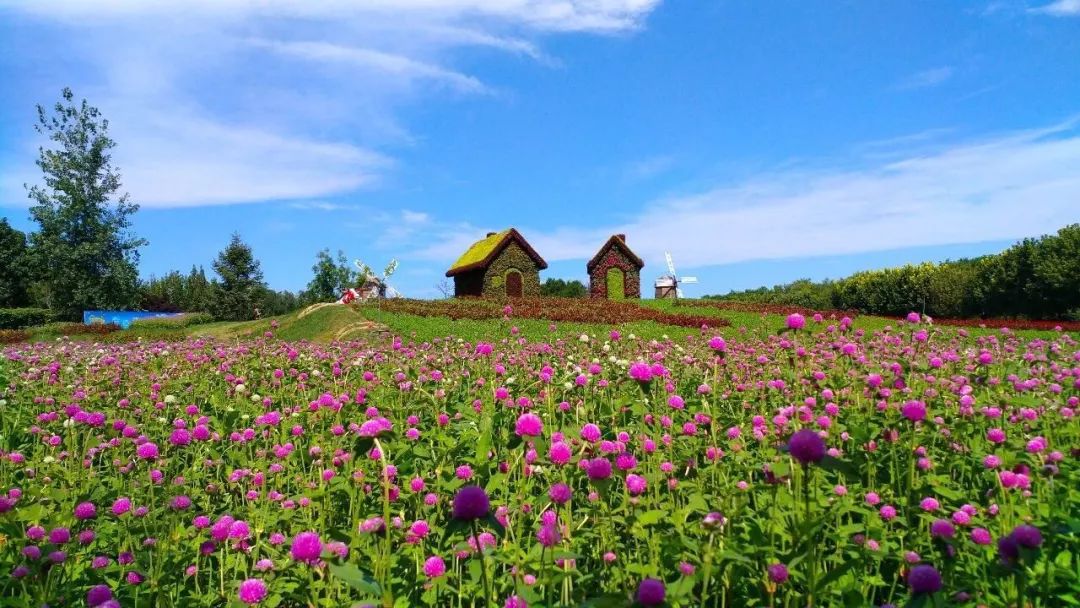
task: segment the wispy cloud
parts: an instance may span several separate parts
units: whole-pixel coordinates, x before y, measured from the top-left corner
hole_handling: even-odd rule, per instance
[[[636,181],[647,180],[669,171],[675,164],[676,160],[674,156],[668,155],[658,155],[645,158],[629,163],[624,172],[625,177],[632,181]]]
[[[925,70],[909,75],[895,84],[894,88],[898,90],[913,90],[933,87],[942,84],[948,80],[953,76],[954,72],[953,68],[949,66],[943,66]]]
[[[133,199],[150,208],[278,201],[302,201],[340,195],[376,184],[399,163],[388,150],[417,142],[398,115],[417,102],[436,103],[448,95],[485,94],[499,89],[499,83],[488,84],[454,65],[461,60],[459,49],[472,47],[520,56],[544,65],[557,64],[543,53],[538,41],[553,32],[608,34],[637,30],[660,0],[305,0],[63,0],[45,2],[0,1],[0,14],[17,18],[47,35],[26,37],[18,51],[30,57],[46,52],[54,59],[55,79],[90,99],[111,120],[112,134],[120,144],[114,156]],[[22,185],[39,177],[31,162],[40,139],[28,128],[8,138],[6,154],[26,160],[0,164],[0,205],[26,200]],[[57,90],[32,92],[35,101],[48,103]],[[7,83],[25,95],[20,83]]]
[[[1057,17],[1076,17],[1080,16],[1080,0],[1056,0],[1056,1],[1045,5],[1029,9],[1029,12],[1049,15]]]
[[[445,83],[459,90],[469,92],[486,92],[490,90],[475,77],[396,54],[365,48],[345,46],[322,42],[312,41],[292,42],[251,38],[247,42],[251,45],[285,55],[320,62],[335,62],[347,64],[360,68],[365,68],[407,79],[419,78]]]
[[[663,253],[670,250],[685,269],[755,260],[853,254],[902,248],[1013,239],[1046,233],[1080,219],[1080,173],[1080,136],[1076,121],[973,141],[955,142],[861,169],[806,170],[790,169],[763,173],[740,183],[719,186],[699,193],[650,201],[632,221],[608,226],[565,225],[553,230],[521,229],[547,261],[587,260],[610,233],[628,233],[630,244],[654,270],[663,267]],[[425,236],[409,257],[448,263],[483,232],[447,228]],[[852,159],[861,165],[866,159]]]

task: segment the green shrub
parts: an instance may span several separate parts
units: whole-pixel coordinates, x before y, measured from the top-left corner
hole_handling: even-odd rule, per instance
[[[165,317],[137,319],[132,322],[131,329],[148,329],[171,330],[180,329],[196,325],[214,322],[213,316],[207,313],[201,312],[194,313],[185,313],[181,315],[173,317]]]
[[[54,312],[48,309],[38,308],[9,308],[7,309],[0,309],[0,329],[18,329],[35,326],[43,325],[52,321],[56,318]]]
[[[104,335],[122,330],[120,326],[114,323],[98,323],[88,324],[69,322],[56,322],[32,328],[32,333],[38,336],[48,335],[57,336],[86,335]]]

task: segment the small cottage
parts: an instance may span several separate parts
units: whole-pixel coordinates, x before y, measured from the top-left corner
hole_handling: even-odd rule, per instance
[[[609,238],[596,254],[587,264],[587,269],[590,279],[590,297],[613,299],[640,298],[640,272],[645,263],[627,246],[625,234],[616,234]]]
[[[446,273],[446,277],[453,277],[456,297],[466,296],[507,297],[540,296],[539,271],[547,268],[547,264],[517,230],[511,228],[500,232],[488,233],[486,237],[475,243],[458,259]]]

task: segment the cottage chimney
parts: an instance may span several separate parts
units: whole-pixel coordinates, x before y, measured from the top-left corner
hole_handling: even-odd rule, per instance
[[[495,235],[498,233],[494,232],[488,232],[486,235],[486,237],[490,237]]]
[[[617,234],[616,236],[625,243],[626,241],[626,235],[624,234]]]

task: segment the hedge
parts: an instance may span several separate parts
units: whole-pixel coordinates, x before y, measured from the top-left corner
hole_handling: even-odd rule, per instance
[[[181,315],[172,317],[152,317],[134,320],[131,325],[131,329],[153,329],[170,330],[183,328],[201,324],[209,323],[214,321],[213,316],[208,313],[200,312],[193,313],[185,313]]]
[[[0,329],[19,329],[47,324],[55,319],[55,313],[49,309],[37,308],[8,308],[6,309],[0,309]]]

